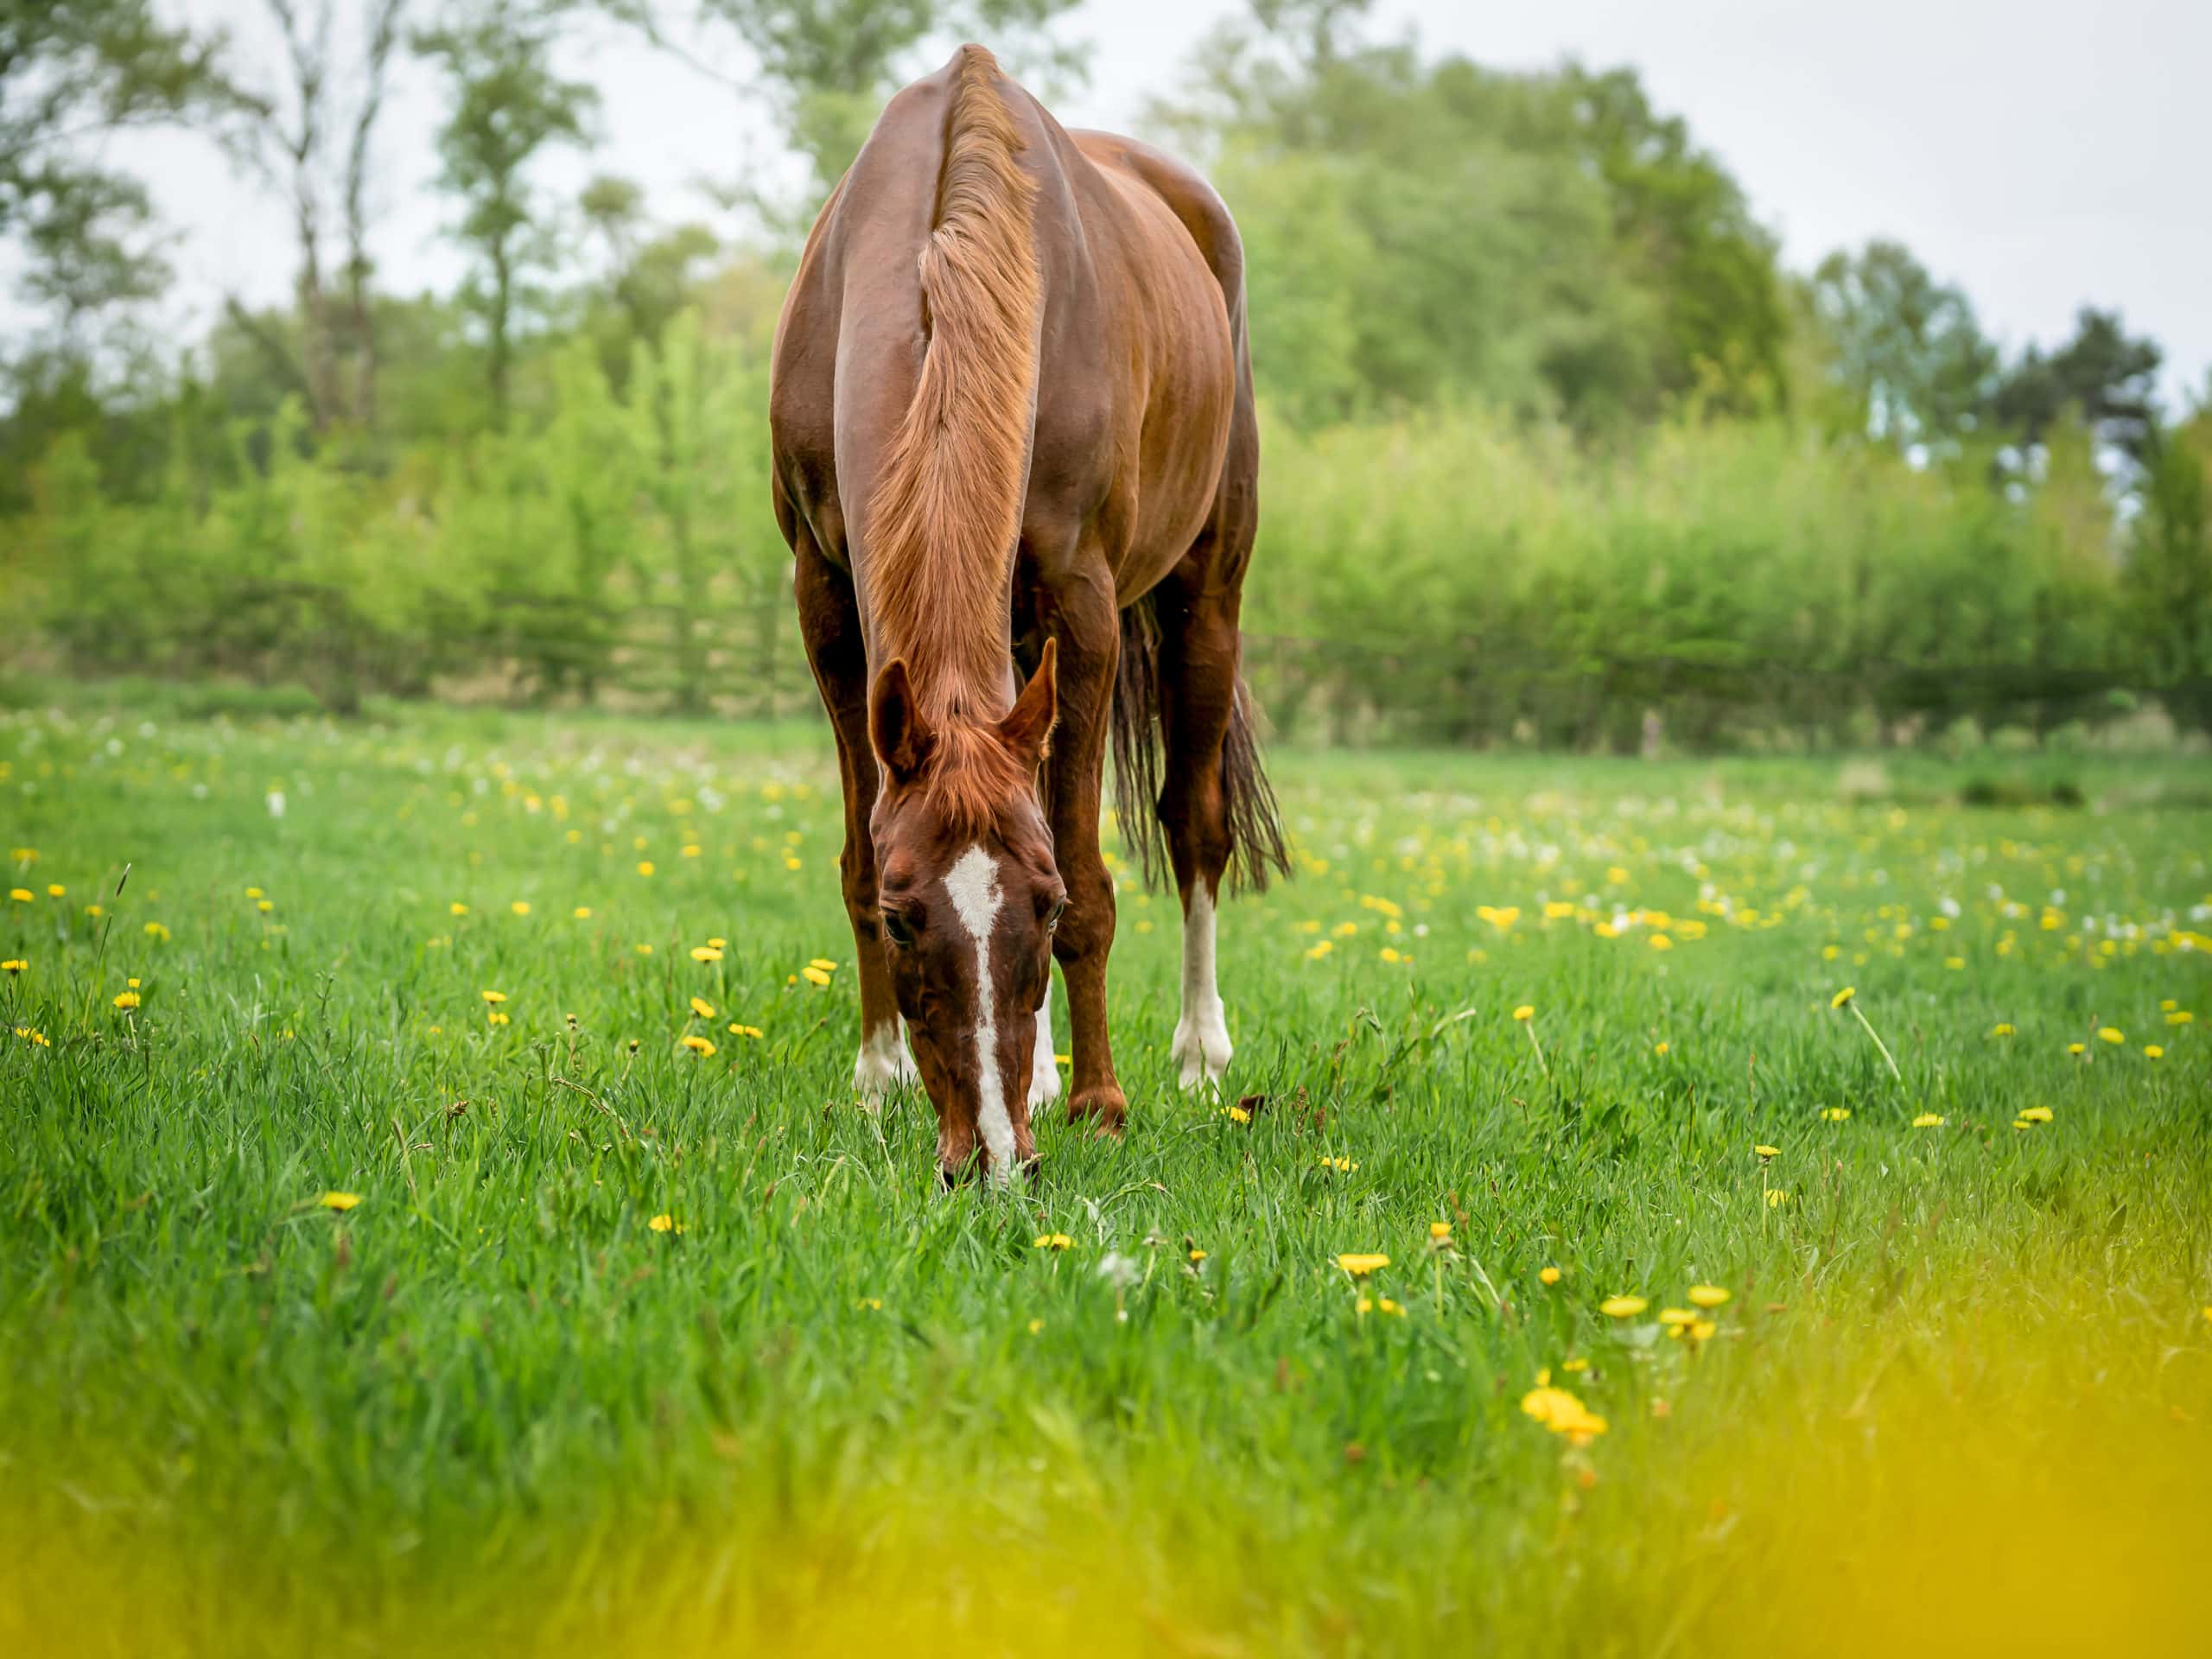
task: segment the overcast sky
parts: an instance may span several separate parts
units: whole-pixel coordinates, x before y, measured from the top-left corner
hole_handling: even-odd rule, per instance
[[[1487,64],[1536,67],[1573,55],[1590,66],[1635,65],[1659,108],[1687,116],[1695,137],[1726,160],[1796,269],[1875,235],[1901,238],[1937,274],[1966,287],[1989,331],[2009,346],[2063,337],[2082,302],[2113,307],[2166,347],[2168,397],[2205,391],[2212,362],[2212,4],[2202,0],[2106,0],[2097,7],[2041,0],[1859,0],[1851,6],[1783,0],[1548,0],[1544,4],[1378,0],[1370,33],[1392,37],[1411,28],[1431,50],[1459,49]],[[568,68],[596,82],[603,99],[594,149],[548,164],[546,184],[570,193],[594,172],[637,178],[664,218],[704,214],[690,180],[767,164],[778,148],[756,103],[603,27],[574,46]],[[166,321],[186,332],[203,327],[226,291],[267,302],[286,292],[296,261],[284,211],[196,138],[111,140],[109,153],[144,172],[179,238],[172,255],[181,278]],[[1067,124],[1128,125],[1148,94],[1172,89],[1193,44],[1243,0],[1085,0],[1072,30],[1095,45],[1090,85],[1055,100]],[[453,281],[460,257],[441,231],[451,210],[432,190],[437,100],[419,65],[409,65],[385,121],[375,249],[385,283],[405,289]],[[254,28],[257,0],[172,0],[170,10],[229,20],[248,56],[270,46]]]

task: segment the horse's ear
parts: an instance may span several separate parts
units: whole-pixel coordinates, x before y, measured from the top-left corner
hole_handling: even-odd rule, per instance
[[[1049,752],[1049,736],[1057,717],[1057,640],[1046,639],[1039,666],[1009,712],[997,727],[999,737],[1027,769],[1033,769]]]
[[[895,659],[879,673],[872,690],[870,708],[870,737],[879,761],[893,782],[909,782],[918,773],[927,756],[932,735],[914,699],[906,667],[902,658]]]

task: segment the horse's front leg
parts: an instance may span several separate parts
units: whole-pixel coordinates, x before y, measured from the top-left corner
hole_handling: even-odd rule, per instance
[[[880,938],[876,870],[869,824],[879,780],[867,726],[868,683],[864,645],[852,581],[847,572],[828,561],[801,525],[794,533],[794,590],[807,653],[835,730],[844,808],[845,837],[840,862],[844,899],[855,938],[861,1010],[861,1039],[854,1071],[855,1090],[866,1102],[916,1080],[916,1066],[906,1047]]]
[[[1119,616],[1110,573],[1103,558],[1081,552],[1057,572],[1039,607],[1046,631],[1058,642],[1058,715],[1046,772],[1046,796],[1058,867],[1069,901],[1052,941],[1070,1009],[1071,1063],[1069,1121],[1093,1118],[1100,1133],[1118,1134],[1126,1118],[1126,1100],[1114,1071],[1107,1011],[1107,966],[1116,931],[1115,885],[1102,856],[1098,831],[1102,779],[1119,650]],[[1039,1038],[1048,1031],[1040,1016]]]

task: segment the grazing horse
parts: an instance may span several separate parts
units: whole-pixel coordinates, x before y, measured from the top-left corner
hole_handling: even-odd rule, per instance
[[[778,325],[771,400],[773,507],[795,556],[794,593],[809,658],[836,734],[846,817],[843,892],[855,938],[862,1027],[855,1085],[867,1097],[918,1074],[939,1117],[939,1166],[949,1182],[979,1158],[995,1184],[1036,1158],[1029,1112],[1060,1093],[1048,1017],[1051,958],[1059,962],[1072,1030],[1069,1117],[1118,1134],[1127,1105],[1110,1058],[1105,984],[1116,900],[1098,841],[1102,769],[1111,738],[1122,826],[1152,873],[1166,852],[1184,906],[1182,1007],[1172,1050],[1185,1087],[1219,1077],[1231,1054],[1215,970],[1215,908],[1226,868],[1258,883],[1287,865],[1240,676],[1239,600],[1256,524],[1257,437],[1246,343],[1241,245],[1227,210],[1197,174],[1153,148],[1106,134],[1067,132],[980,47],[963,46],[943,69],[895,95],[815,223]]]

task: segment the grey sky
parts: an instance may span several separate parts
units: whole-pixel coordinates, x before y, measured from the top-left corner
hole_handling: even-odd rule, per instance
[[[2108,0],[2094,8],[2031,0],[1861,0],[1850,6],[1758,0],[1559,0],[1540,5],[1378,0],[1371,32],[1391,36],[1414,28],[1431,49],[1458,48],[1488,64],[1540,67],[1571,54],[1591,65],[1635,64],[1660,107],[1686,115],[1698,137],[1724,157],[1800,270],[1832,248],[1883,234],[1904,240],[1939,275],[1965,285],[1989,330],[2009,345],[2058,339],[2085,301],[2115,307],[2166,347],[2168,397],[2205,391],[2212,359],[2212,103],[2202,84],[2212,55],[2212,6],[2197,0]],[[562,156],[544,170],[549,187],[571,191],[593,172],[635,176],[665,217],[702,213],[690,179],[771,163],[778,147],[756,105],[608,29],[576,43],[569,66],[601,88],[601,142],[589,156]],[[144,171],[180,239],[174,254],[181,277],[168,321],[187,331],[204,324],[226,291],[270,301],[286,292],[294,257],[283,206],[230,174],[221,157],[196,139],[113,140],[111,153]],[[1073,31],[1096,43],[1090,85],[1056,102],[1069,124],[1128,125],[1148,93],[1172,89],[1193,44],[1243,0],[1086,0]],[[431,188],[436,100],[419,66],[408,66],[385,125],[376,250],[387,283],[407,289],[452,281],[459,257],[441,233],[448,209]],[[265,50],[256,0],[175,0],[173,10],[228,20],[247,48]]]

